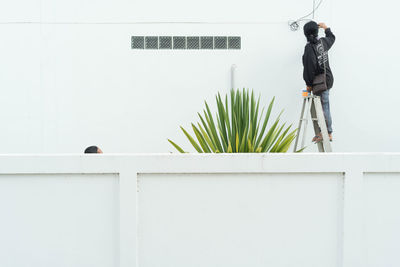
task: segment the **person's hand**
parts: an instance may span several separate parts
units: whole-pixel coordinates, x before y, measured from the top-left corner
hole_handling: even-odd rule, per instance
[[[324,30],[328,28],[326,24],[321,22],[321,23],[318,24],[319,27],[324,29]]]
[[[311,86],[307,86],[307,91],[310,92],[312,91],[312,87]]]

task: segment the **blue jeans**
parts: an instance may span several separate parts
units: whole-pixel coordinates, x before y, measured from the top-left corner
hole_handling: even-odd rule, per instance
[[[332,120],[330,111],[329,98],[329,91],[331,90],[327,90],[317,94],[316,95],[320,96],[321,101],[327,127],[328,133],[331,134],[332,132]]]

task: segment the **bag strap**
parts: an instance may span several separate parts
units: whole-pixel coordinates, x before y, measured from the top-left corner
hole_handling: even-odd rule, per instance
[[[326,76],[326,63],[324,59],[324,55],[325,49],[322,41],[322,37],[320,40],[321,45],[323,49],[323,53],[321,55],[324,66],[324,73]],[[317,63],[319,67],[318,59],[318,55],[315,47],[312,43],[311,45],[312,47],[317,59]]]
[[[321,40],[321,45],[323,49],[322,59],[323,61],[324,67],[324,71],[326,77],[326,64],[324,56],[325,56],[325,49],[322,41],[322,37]]]

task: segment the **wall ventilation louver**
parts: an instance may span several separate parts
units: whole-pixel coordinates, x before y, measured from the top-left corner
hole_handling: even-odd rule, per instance
[[[156,50],[154,49],[166,50],[170,49],[177,50],[221,50],[241,50],[241,37],[237,36],[131,36],[131,49],[145,49]]]
[[[172,49],[172,37],[170,36],[160,36],[159,39],[159,49]],[[132,38],[132,43],[133,41],[133,36]]]
[[[145,39],[145,48],[148,49],[158,49],[159,45],[158,46],[159,41],[158,43],[158,37],[156,36],[147,36]]]

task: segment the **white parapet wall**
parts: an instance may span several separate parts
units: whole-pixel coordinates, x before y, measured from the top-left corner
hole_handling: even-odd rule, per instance
[[[89,266],[104,267],[114,266],[131,267],[251,266],[298,267],[389,267],[400,266],[398,254],[398,241],[400,237],[400,154],[294,154],[180,155],[0,155],[0,266],[15,267],[33,266],[50,267],[85,267]]]

